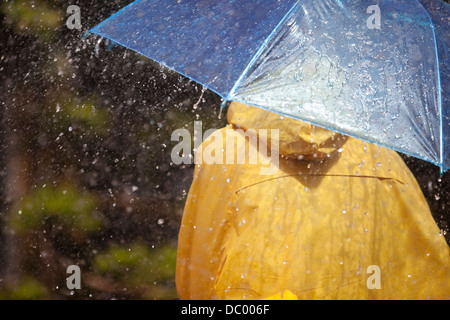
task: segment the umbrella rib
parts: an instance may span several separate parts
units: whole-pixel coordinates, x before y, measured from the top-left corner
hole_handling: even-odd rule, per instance
[[[439,86],[438,91],[438,103],[440,122],[440,149],[441,175],[445,169],[444,156],[444,136],[443,129],[442,98],[442,91],[440,75],[440,70],[438,56],[437,57],[438,52],[435,30],[434,24],[432,24],[432,28],[434,39],[435,47],[436,61],[438,76],[437,74],[438,86]]]
[[[443,125],[442,102],[442,94],[441,89],[442,91],[441,81],[439,61],[438,50],[437,39],[435,30],[435,26],[431,17],[426,8],[418,1],[417,1],[422,8],[423,8],[429,19],[432,33],[433,35],[433,40],[435,48],[435,56],[437,72],[438,96],[439,122],[440,121],[439,128],[440,126],[440,153],[439,157],[440,165],[440,174],[442,175],[446,168],[444,161],[444,140]]]
[[[272,31],[269,35],[264,41],[257,51],[250,60],[246,67],[241,74],[230,91],[225,99],[225,102],[233,98],[234,93],[238,88],[246,75],[264,50],[269,42],[274,36],[281,27],[291,15],[298,7],[300,3],[300,0],[298,0],[289,10]]]

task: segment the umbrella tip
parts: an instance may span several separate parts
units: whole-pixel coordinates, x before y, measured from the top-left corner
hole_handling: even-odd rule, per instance
[[[218,119],[221,120],[222,118],[222,112],[225,107],[226,107],[227,101],[225,98],[221,103],[219,112]]]

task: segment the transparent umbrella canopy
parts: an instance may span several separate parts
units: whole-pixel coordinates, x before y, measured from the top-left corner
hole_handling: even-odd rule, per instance
[[[142,54],[214,91],[222,97],[224,102],[233,100],[246,103],[370,142],[434,163],[445,172],[450,166],[450,137],[449,74],[450,47],[449,24],[450,6],[444,2],[427,0],[380,0],[376,6],[371,1],[255,0],[213,1],[163,0],[137,0],[94,28],[92,32]]]

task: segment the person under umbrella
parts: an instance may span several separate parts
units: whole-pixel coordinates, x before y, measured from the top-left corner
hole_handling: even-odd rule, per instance
[[[228,126],[219,130],[224,134],[234,134],[234,151],[244,148],[249,152],[252,148],[261,154],[261,146],[244,137],[243,132],[258,135],[258,129],[279,129],[279,139],[269,139],[272,150],[278,149],[280,154],[278,169],[273,175],[261,175],[261,168],[271,165],[263,161],[253,164],[219,163],[213,164],[201,161],[202,153],[198,151],[193,181],[187,199],[179,234],[176,276],[176,284],[180,299],[272,299],[287,298],[310,299],[450,299],[450,262],[449,247],[434,220],[424,197],[414,177],[399,155],[394,151],[339,134],[258,108],[232,101],[227,114]],[[203,150],[215,140],[206,139],[199,150]],[[224,156],[231,150],[223,139]]]

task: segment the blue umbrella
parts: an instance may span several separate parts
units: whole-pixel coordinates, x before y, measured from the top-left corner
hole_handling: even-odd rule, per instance
[[[450,167],[450,108],[449,104],[450,82],[450,37],[449,26],[450,6],[438,0],[353,1],[335,0],[236,0],[222,1],[200,0],[137,0],[95,27],[90,31],[142,54],[214,91],[226,101],[236,100],[304,121],[432,162],[445,171]]]

